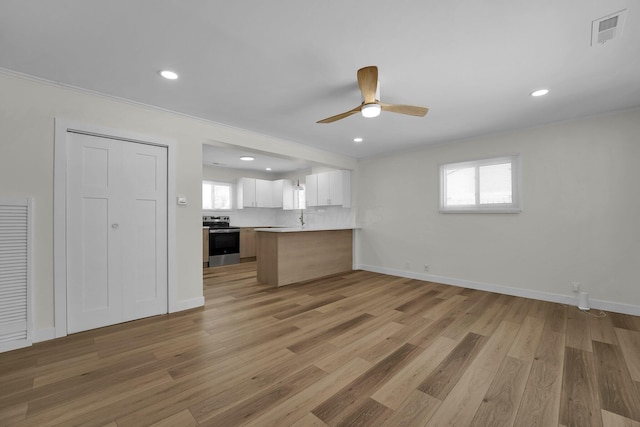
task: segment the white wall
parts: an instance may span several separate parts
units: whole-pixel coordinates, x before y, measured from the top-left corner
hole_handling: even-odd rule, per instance
[[[359,162],[358,223],[362,228],[358,234],[356,263],[367,269],[412,277],[417,277],[560,302],[575,303],[570,284],[577,280],[590,295],[592,306],[640,315],[640,165],[640,109],[599,117],[428,147],[421,150],[365,160]],[[438,164],[498,156],[521,154],[523,185],[523,211],[519,214],[442,214],[438,212]],[[429,264],[429,273],[424,273],[424,264]]]
[[[184,302],[183,307],[202,298],[201,239],[201,219],[202,143],[210,139],[256,149],[268,149],[277,154],[289,155],[304,159],[311,159],[345,168],[356,168],[355,160],[290,142],[276,139],[149,107],[19,76],[0,70],[0,196],[31,196],[34,200],[33,304],[35,336],[36,340],[51,338],[54,324],[53,275],[53,182],[54,119],[59,118],[91,125],[116,129],[175,141],[177,146],[176,194],[188,197],[189,205],[176,207],[178,300]]]

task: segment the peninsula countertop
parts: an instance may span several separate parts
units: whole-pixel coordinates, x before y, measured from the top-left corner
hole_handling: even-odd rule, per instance
[[[256,228],[255,231],[278,233],[303,232],[328,231],[343,230],[355,230],[359,227],[274,227],[272,228]]]

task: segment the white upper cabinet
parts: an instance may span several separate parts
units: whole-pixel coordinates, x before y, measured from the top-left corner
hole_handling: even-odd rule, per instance
[[[237,208],[241,209],[245,207],[273,207],[273,198],[271,181],[244,177],[239,179],[237,187]]]
[[[305,180],[306,190],[306,206],[318,206],[318,175],[316,174],[306,176]]]
[[[351,188],[350,171],[344,170],[333,171],[310,175],[306,176],[306,200],[307,206],[336,206],[351,207]]]
[[[273,196],[273,188],[272,181],[269,181],[260,179],[256,179],[256,202],[255,206],[258,207],[268,207],[266,208],[274,207]]]
[[[239,178],[236,191],[237,199],[237,208],[240,209],[246,207],[254,207],[256,198],[256,192],[255,179],[251,178]]]
[[[273,181],[243,177],[239,179],[237,187],[237,208],[240,209],[247,207],[276,208],[289,209],[293,209],[293,195],[293,183],[289,180],[279,180]]]
[[[293,181],[289,180],[279,180],[274,182],[274,197],[279,197],[276,195],[280,194],[280,207],[284,210],[291,210],[296,208],[294,201],[295,192],[294,189]]]

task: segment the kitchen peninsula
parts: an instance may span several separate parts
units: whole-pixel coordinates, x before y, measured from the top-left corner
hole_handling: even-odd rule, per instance
[[[294,228],[260,228],[256,230],[257,262],[257,280],[277,287],[352,270],[352,244],[353,228],[330,228],[316,229]]]

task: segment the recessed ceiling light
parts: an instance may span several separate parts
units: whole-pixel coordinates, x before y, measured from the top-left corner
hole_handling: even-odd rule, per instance
[[[266,168],[265,169],[265,170],[270,171],[273,169],[269,167],[268,167]]]
[[[173,80],[177,79],[178,78],[178,74],[172,71],[168,70],[161,70],[159,74],[166,79]]]
[[[246,161],[251,161],[255,160],[255,158],[250,156],[244,156],[239,158],[241,159],[239,160]]]
[[[544,96],[544,95],[548,94],[549,90],[547,89],[540,89],[531,93],[530,95],[534,97]]]
[[[354,139],[353,137],[353,141],[356,143],[358,143],[363,142],[363,138],[359,137],[355,137]]]

